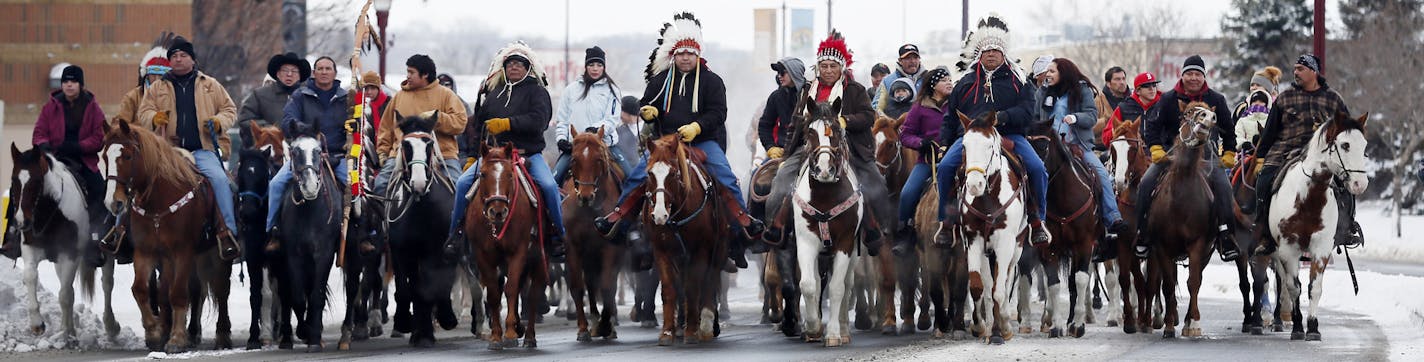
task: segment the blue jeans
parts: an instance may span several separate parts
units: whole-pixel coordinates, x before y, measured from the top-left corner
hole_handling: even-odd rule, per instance
[[[722,149],[713,141],[704,141],[691,145],[702,150],[707,156],[704,165],[709,174],[735,198],[743,211],[747,208],[741,192],[738,179],[731,167]],[[647,156],[644,156],[637,166],[628,173],[623,185],[623,190],[618,201],[620,205],[631,195],[631,193],[647,180]]]
[[[553,176],[556,185],[563,185],[571,166],[571,155],[567,153],[561,153],[556,162],[553,169]],[[610,152],[611,157],[625,174],[631,172],[631,168],[627,160],[621,154],[614,152]]]
[[[289,164],[284,164],[276,174],[272,178],[269,183],[269,189],[267,194],[269,203],[269,208],[266,220],[266,230],[271,230],[274,225],[275,220],[288,184],[293,178]],[[333,170],[336,178],[339,182],[338,187],[344,187],[349,185],[346,169],[347,161],[346,157],[341,157],[339,163],[333,166]]]
[[[914,218],[917,205],[925,190],[926,185],[930,180],[931,167],[928,163],[917,162],[911,171],[901,192],[899,201],[898,220],[903,223],[907,223]]]
[[[539,188],[544,206],[549,222],[553,224],[557,238],[562,238],[564,231],[561,208],[561,194],[553,180],[553,176],[547,163],[541,154],[536,153],[525,157],[526,168],[534,184]],[[461,174],[456,182],[455,200],[449,232],[452,234],[456,232],[465,215],[469,202],[465,197],[479,176],[480,160]]]
[[[1102,212],[1102,219],[1105,224],[1110,225],[1115,222],[1122,219],[1113,188],[1112,177],[1107,171],[1101,160],[1090,151],[1084,149],[1083,158],[1086,165],[1093,169],[1097,173],[1099,184],[1101,188],[1100,192],[1099,207]]]
[[[1023,135],[1002,135],[1004,139],[1010,140],[1015,144],[1014,152],[1021,160],[1028,173],[1030,184],[1033,190],[1037,205],[1037,216],[1040,221],[1046,219],[1047,172],[1044,163]],[[954,184],[949,177],[955,175],[963,162],[963,150],[962,139],[957,139],[948,150],[945,156],[937,166],[938,178],[938,189],[941,195],[939,209],[939,220],[944,220],[946,204],[952,197],[944,197],[954,193]]]
[[[233,232],[237,231],[233,209],[234,205],[232,190],[232,185],[225,170],[222,166],[222,162],[213,151],[205,150],[192,151],[198,171],[208,180],[225,223],[229,231]]]

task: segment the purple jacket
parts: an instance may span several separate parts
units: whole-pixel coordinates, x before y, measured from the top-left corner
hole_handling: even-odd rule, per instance
[[[43,107],[33,130],[32,143],[37,146],[47,144],[53,149],[57,150],[65,142],[65,133],[66,121],[63,102],[63,93],[57,91]],[[87,97],[88,103],[79,132],[78,146],[83,154],[82,159],[84,165],[92,171],[97,172],[98,153],[102,145],[104,135],[103,128],[105,121],[105,116],[92,94]]]
[[[924,142],[937,140],[939,135],[943,118],[943,112],[937,108],[928,107],[916,102],[905,115],[906,119],[900,133],[900,139],[904,147],[917,150],[921,148]],[[927,163],[928,157],[922,155],[916,162]]]

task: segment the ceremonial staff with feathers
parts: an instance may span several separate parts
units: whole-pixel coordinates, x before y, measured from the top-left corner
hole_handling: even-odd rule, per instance
[[[359,217],[366,198],[363,188],[363,167],[366,157],[365,152],[367,139],[364,135],[372,117],[369,98],[360,96],[360,103],[353,106],[352,118],[346,122],[346,131],[351,142],[346,171],[349,175],[351,202],[343,207],[340,247],[336,264],[340,268],[344,263],[347,229],[353,212]],[[353,49],[350,60],[351,73],[353,78],[351,84],[362,84],[359,78],[363,71],[360,54],[374,47],[379,52],[384,52],[384,43],[371,23],[368,14],[372,6],[373,0],[367,0],[357,15],[355,23],[355,33]]]

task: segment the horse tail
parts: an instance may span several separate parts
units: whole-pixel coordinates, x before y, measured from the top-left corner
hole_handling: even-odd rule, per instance
[[[79,269],[80,273],[79,277],[81,286],[81,291],[86,300],[92,302],[95,294],[95,272],[98,267],[91,267],[87,265],[83,265],[85,262],[79,262],[80,264]],[[88,252],[99,252],[96,250],[91,250]],[[105,262],[112,262],[110,259]]]

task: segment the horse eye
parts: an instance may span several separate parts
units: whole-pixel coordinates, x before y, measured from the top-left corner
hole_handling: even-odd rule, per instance
[[[1344,151],[1349,152],[1351,147],[1351,144],[1347,142],[1348,143],[1343,143],[1342,142],[1341,147]]]

